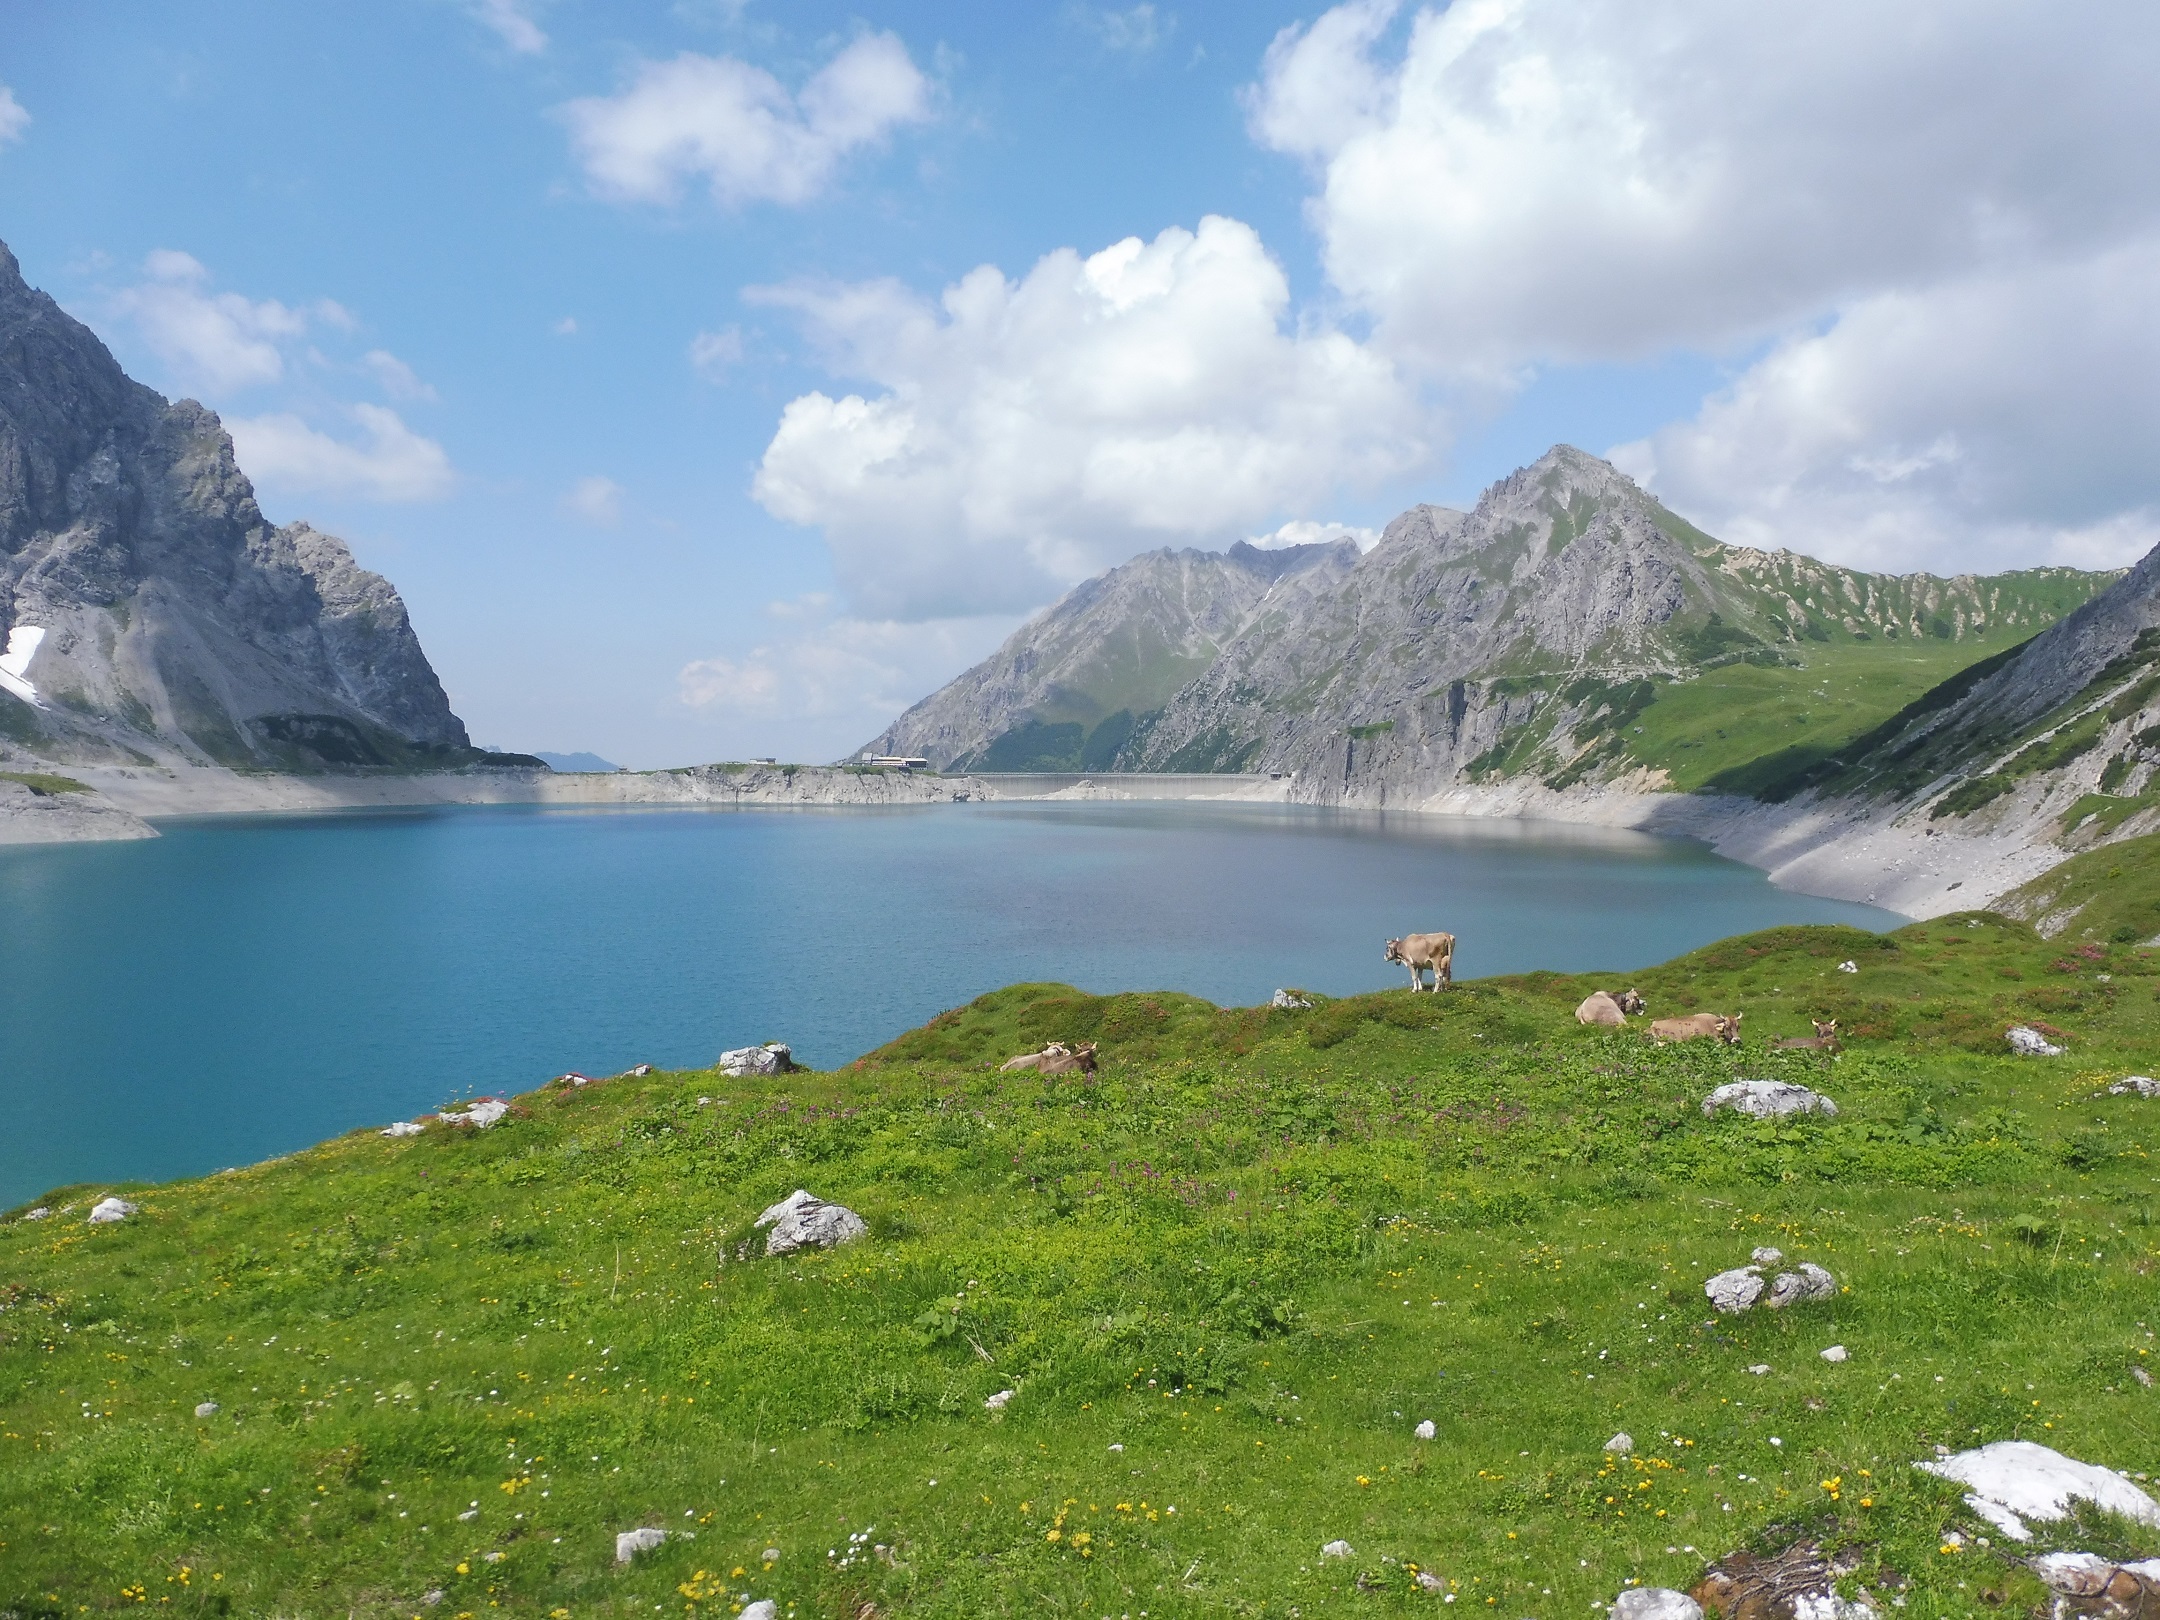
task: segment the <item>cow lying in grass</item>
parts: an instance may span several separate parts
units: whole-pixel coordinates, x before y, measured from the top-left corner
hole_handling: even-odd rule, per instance
[[[1617,995],[1601,990],[1594,992],[1577,1007],[1575,1014],[1579,1023],[1587,1026],[1624,1027],[1628,1016],[1642,1014],[1647,1007],[1637,990],[1630,989]]]
[[[1040,1051],[1011,1058],[1001,1065],[1001,1071],[1032,1070],[1047,1076],[1076,1072],[1097,1073],[1096,1044],[1091,1042],[1069,1049],[1061,1043],[1053,1042]]]
[[[1405,965],[1411,976],[1413,992],[1427,988],[1423,982],[1422,973],[1428,968],[1435,974],[1431,989],[1435,994],[1445,985],[1451,985],[1452,954],[1456,941],[1451,933],[1437,932],[1426,934],[1414,934],[1386,941],[1385,960]]]
[[[1740,1042],[1739,1024],[1744,1014],[1726,1015],[1711,1013],[1699,1013],[1684,1017],[1653,1020],[1650,1026],[1651,1037],[1659,1043],[1699,1038],[1716,1038],[1736,1047]]]
[[[1787,1038],[1776,1041],[1774,1045],[1779,1049],[1809,1049],[1835,1052],[1840,1050],[1836,1020],[1824,1021],[1810,1019],[1816,1032],[1813,1038]]]

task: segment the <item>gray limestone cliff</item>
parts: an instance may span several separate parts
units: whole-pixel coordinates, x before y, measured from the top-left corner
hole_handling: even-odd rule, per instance
[[[127,377],[97,336],[24,281],[12,253],[0,244],[0,627],[39,626],[48,632],[28,671],[45,707],[0,692],[0,747],[17,756],[74,762],[203,763],[269,768],[422,767],[477,759],[389,581],[358,567],[343,543],[300,522],[278,528],[264,518],[217,416],[194,401],[171,402]]]

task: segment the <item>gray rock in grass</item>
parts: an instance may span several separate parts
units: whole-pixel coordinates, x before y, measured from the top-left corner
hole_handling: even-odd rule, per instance
[[[88,1224],[108,1224],[122,1221],[138,1212],[138,1204],[113,1196],[109,1196],[95,1205],[88,1216]]]
[[[715,1066],[722,1072],[733,1077],[784,1075],[794,1069],[790,1047],[783,1043],[775,1042],[722,1052]]]
[[[2064,1054],[2065,1048],[2049,1041],[2037,1031],[2025,1026],[2015,1026],[2006,1031],[2005,1039],[2016,1054],[2026,1056],[2051,1057]]]
[[[2130,1076],[2106,1088],[2109,1095],[2135,1095],[2147,1098],[2160,1097],[2160,1080],[2144,1076]]]
[[[616,1535],[616,1563],[628,1564],[640,1553],[660,1547],[666,1541],[667,1533],[664,1529],[653,1527],[642,1527]]]
[[[1780,1273],[1770,1284],[1768,1297],[1764,1302],[1770,1309],[1781,1309],[1794,1304],[1835,1296],[1838,1286],[1833,1275],[1824,1268],[1811,1262],[1803,1262],[1796,1271]]]
[[[766,1209],[754,1224],[757,1228],[771,1227],[764,1250],[768,1257],[783,1255],[804,1248],[831,1248],[866,1235],[867,1225],[859,1215],[846,1207],[822,1200],[800,1188],[787,1199]]]
[[[1833,1101],[1805,1086],[1773,1080],[1753,1079],[1732,1082],[1714,1089],[1701,1105],[1706,1117],[1728,1108],[1755,1118],[1781,1118],[1808,1112],[1834,1118],[1839,1110]]]
[[[1725,1315],[1739,1314],[1749,1309],[1761,1297],[1765,1286],[1758,1267],[1752,1265],[1722,1272],[1708,1279],[1704,1285],[1704,1291],[1716,1311]]]

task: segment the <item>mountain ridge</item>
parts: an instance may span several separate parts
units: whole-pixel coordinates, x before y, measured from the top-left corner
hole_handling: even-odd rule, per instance
[[[1798,685],[1798,672],[1840,660],[1867,667],[1869,681],[1895,668],[1892,696],[1810,716],[1805,738],[1763,765],[1747,759],[1713,790],[1749,790],[1744,767],[1780,776],[1816,760],[1965,665],[2026,637],[2085,604],[2115,576],[2052,567],[1990,577],[1868,574],[1791,553],[1723,545],[1645,493],[1618,468],[1564,444],[1486,491],[1470,513],[1425,504],[1396,517],[1372,550],[1306,576],[1261,604],[1155,712],[1135,712],[1129,737],[1115,748],[1063,760],[1066,769],[1263,772],[1296,779],[1302,797],[1345,802],[1411,802],[1439,789],[1530,776],[1551,786],[1635,781],[1643,785],[1702,785],[1691,738],[1659,754],[1657,736],[1673,709],[1702,699],[1701,679],[1740,666]],[[1064,646],[1101,627],[1099,588],[1145,559],[1081,586],[1020,631],[990,660],[914,707],[871,748],[922,755],[941,766],[1000,769],[1000,724],[1024,706],[977,704],[991,667],[1030,668],[1045,641]]]
[[[0,624],[47,631],[30,673],[43,705],[0,693],[0,747],[11,756],[66,763],[202,764],[274,769],[423,768],[479,759],[413,631],[403,599],[386,578],[358,566],[343,542],[303,522],[274,526],[262,514],[218,416],[194,400],[170,401],[129,377],[96,335],[23,279],[16,257],[0,242]]]

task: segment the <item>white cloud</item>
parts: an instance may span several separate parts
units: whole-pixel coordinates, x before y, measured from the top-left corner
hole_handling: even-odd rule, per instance
[[[492,30],[509,50],[519,54],[539,54],[546,50],[549,38],[526,13],[528,7],[520,0],[477,0],[472,9],[479,21]]]
[[[554,324],[550,330],[557,336],[575,336],[579,330],[578,323],[574,317],[565,316]]]
[[[908,623],[831,616],[826,598],[814,596],[768,606],[767,613],[787,626],[782,633],[741,653],[692,661],[678,673],[678,697],[683,705],[727,717],[814,724],[820,735],[845,739],[832,744],[833,753],[877,732],[910,705],[986,655],[1016,627],[1016,617],[1003,615]]]
[[[352,495],[389,502],[425,501],[447,495],[455,478],[443,446],[412,431],[392,409],[376,405],[356,404],[349,408],[363,435],[361,443],[338,439],[312,428],[296,414],[280,413],[227,420],[239,464],[253,481],[283,493]]]
[[[1703,405],[1699,415],[1614,452],[1615,459],[1677,508],[1727,541],[1791,548],[1858,566],[1980,571],[2046,560],[2089,566],[2121,566],[2160,540],[2160,486],[2150,449],[2160,420],[2160,234],[2119,250],[2062,263],[2025,265],[1853,300],[1824,330],[1791,336]]]
[[[1029,608],[1076,580],[1163,542],[1224,543],[1289,510],[1413,465],[1425,454],[1419,403],[1385,359],[1326,325],[1291,326],[1288,283],[1248,225],[1211,215],[1194,231],[1167,229],[1149,244],[1132,237],[1085,259],[1069,248],[1047,255],[1018,283],[985,265],[946,289],[937,307],[892,283],[764,289],[752,297],[797,310],[836,370],[874,382],[873,394],[807,394],[788,404],[754,481],[755,496],[779,518],[823,528],[852,602],[873,615],[921,619]]]
[[[719,331],[697,333],[689,347],[688,354],[693,367],[708,380],[717,382],[723,379],[729,369],[743,359],[745,350],[740,328],[730,326]]]
[[[434,388],[420,379],[409,365],[387,351],[379,348],[364,353],[361,363],[373,374],[384,391],[395,399],[434,402],[438,397]]]
[[[2037,251],[2053,255],[2106,247],[2160,220],[2160,172],[2147,159],[2160,140],[2160,10],[2107,4],[2068,14],[2016,0],[1817,0],[1817,4],[1703,5],[1696,0],[1470,0],[1416,11],[1399,52],[1381,50],[1399,8],[1389,0],[1359,0],[1276,37],[1247,106],[1256,139],[1315,164],[1320,189],[1309,205],[1331,281],[1374,318],[1389,349],[1449,371],[1644,356],[1674,345],[1707,346],[1772,334],[1860,295],[1917,285]]]
[[[564,497],[563,506],[566,511],[590,523],[603,527],[615,527],[620,523],[623,488],[613,480],[598,474],[579,479]]]
[[[298,338],[307,328],[308,314],[273,300],[252,301],[237,293],[209,293],[207,268],[187,253],[160,248],[146,256],[144,280],[118,293],[113,301],[119,313],[131,320],[151,348],[190,384],[221,390],[278,381],[286,370],[280,342]]]
[[[759,200],[797,205],[823,189],[843,158],[930,114],[930,85],[895,34],[872,33],[857,37],[792,95],[772,74],[736,58],[683,53],[670,61],[644,64],[620,96],[575,99],[561,110],[591,186],[602,195],[628,201],[673,202],[685,181],[703,180],[724,207]]]
[[[1077,5],[1072,13],[1076,20],[1111,50],[1137,57],[1150,54],[1176,30],[1175,16],[1158,13],[1154,4],[1145,1],[1123,10]]]
[[[19,141],[32,120],[31,115],[19,102],[9,87],[0,84],[0,148]]]
[[[1246,536],[1250,544],[1263,549],[1278,549],[1300,545],[1329,542],[1346,537],[1355,541],[1361,550],[1369,550],[1378,543],[1382,531],[1375,528],[1301,519],[1288,521],[1269,533]]]

